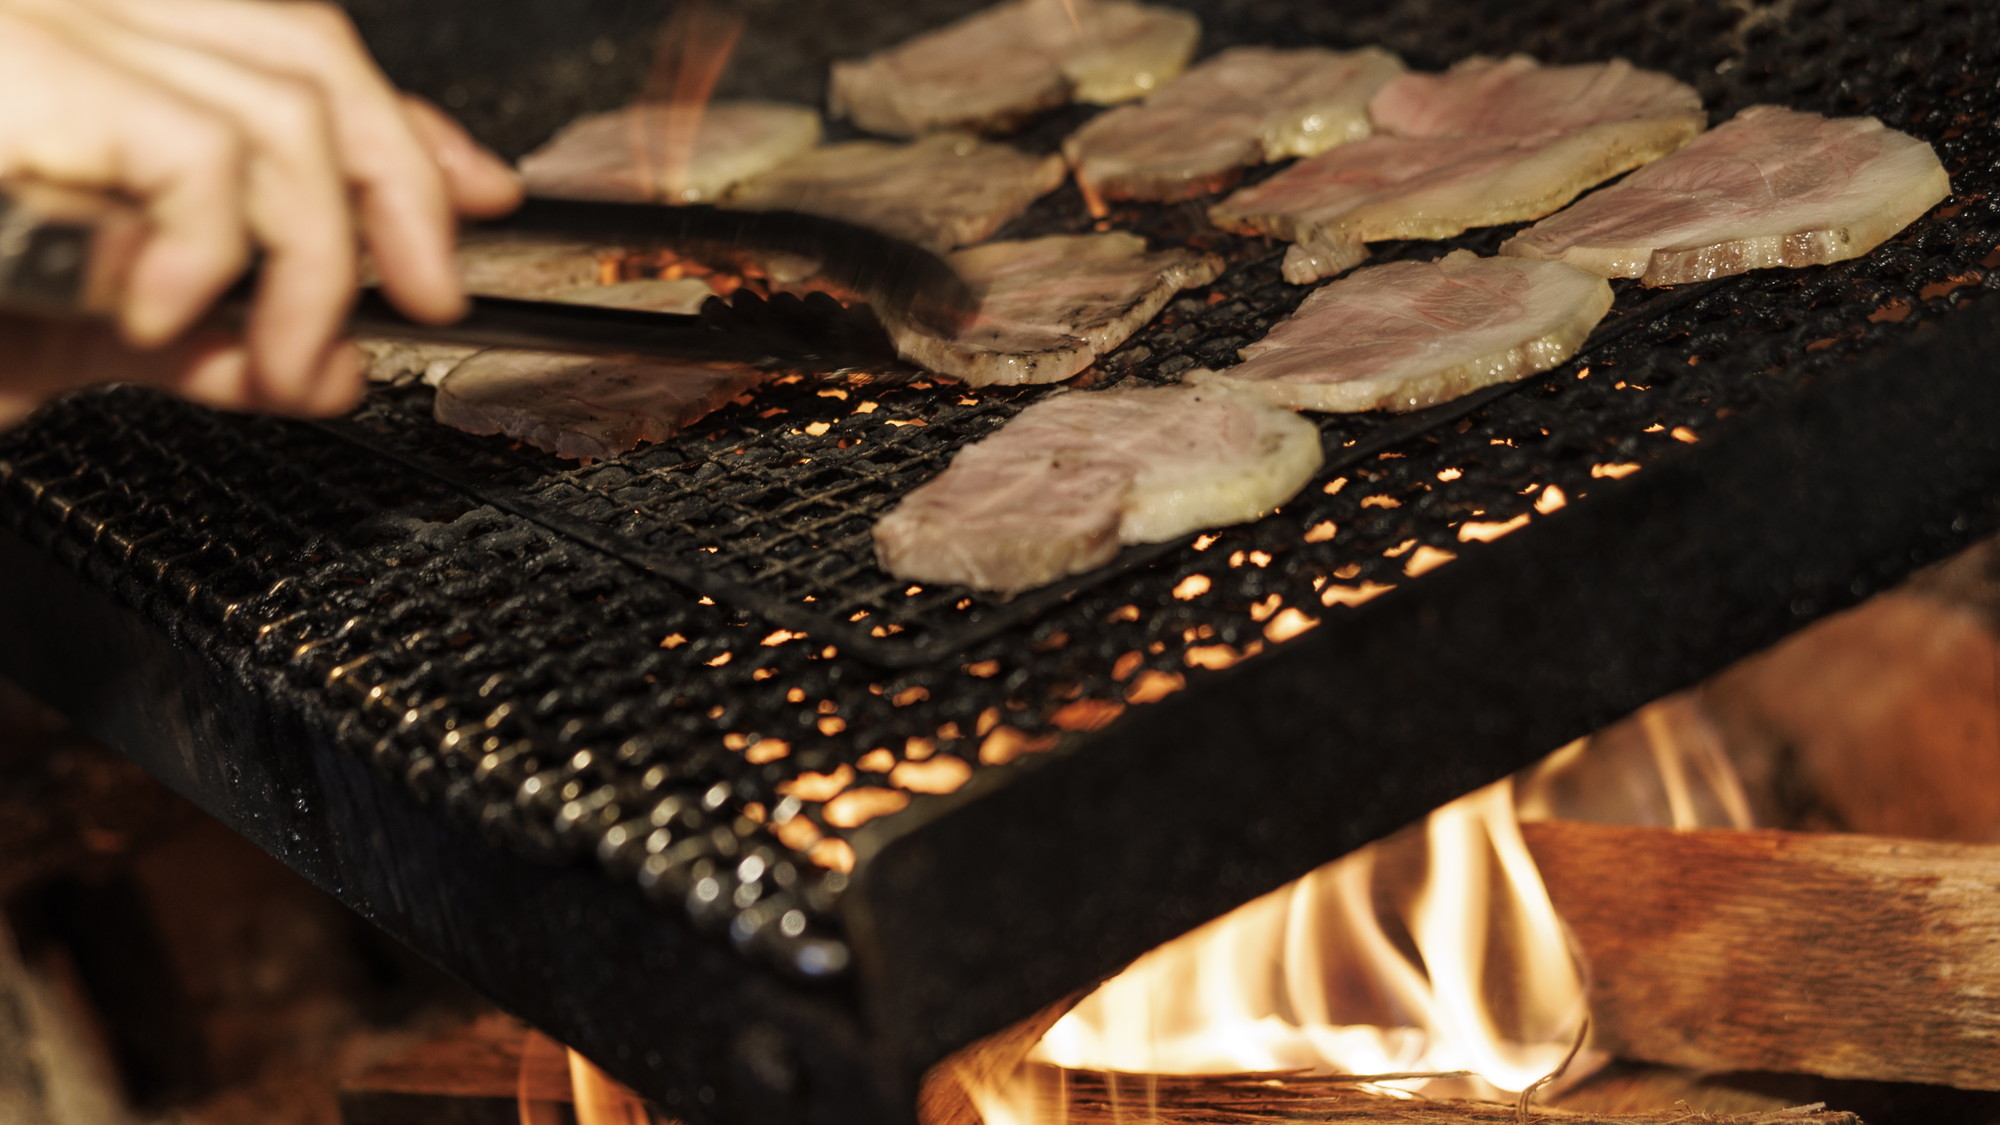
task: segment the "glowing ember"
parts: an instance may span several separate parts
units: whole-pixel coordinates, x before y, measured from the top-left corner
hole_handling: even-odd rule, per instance
[[[681,0],[660,32],[654,62],[643,91],[630,116],[633,163],[641,185],[663,184],[669,200],[678,200],[687,184],[687,173],[708,101],[743,30],[744,16],[738,11],[714,8],[700,0]],[[654,134],[662,137],[663,153],[650,152],[650,139]],[[655,166],[661,170],[657,178],[650,173]]]

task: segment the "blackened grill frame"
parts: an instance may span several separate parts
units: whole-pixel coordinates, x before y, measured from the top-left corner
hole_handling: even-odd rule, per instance
[[[1369,469],[1404,505],[1358,533],[1457,548],[1457,561],[1225,672],[1188,672],[1186,689],[1007,765],[980,766],[967,787],[839,835],[862,859],[844,891],[812,872],[758,900],[797,902],[857,959],[854,972],[802,983],[752,940],[739,955],[723,935],[733,923],[635,865],[598,825],[538,796],[569,784],[617,809],[632,781],[614,762],[673,762],[671,785],[698,797],[726,780],[736,810],[768,786],[718,742],[761,705],[746,674],[700,671],[725,655],[824,693],[853,732],[797,747],[797,769],[852,763],[867,746],[859,727],[904,733],[1033,696],[1006,719],[1042,734],[1067,677],[1088,697],[1122,697],[1105,649],[1207,623],[1238,648],[1259,635],[1243,611],[1298,552],[1283,518],[1227,534],[1221,546],[1275,551],[1272,576],[1201,555],[1119,576],[965,655],[1004,668],[978,683],[962,667],[885,676],[869,662],[757,645],[772,622],[696,601],[601,552],[402,472],[306,426],[216,418],[127,391],[79,399],[0,442],[4,556],[24,580],[0,593],[0,664],[357,908],[692,1120],[906,1120],[918,1073],[948,1050],[1080,986],[1141,951],[2000,526],[2000,395],[1989,378],[2000,326],[1978,240],[1997,243],[1990,201],[1969,199],[1862,264],[1726,282],[1693,295],[1661,324],[1605,345],[1592,379],[1501,394],[1443,432],[1413,436]],[[1571,504],[1488,547],[1461,547],[1450,532],[1466,515],[1418,480],[1489,437],[1507,442],[1479,471],[1564,485]],[[1639,29],[1668,22],[1675,5],[1550,17],[1412,3],[1340,31],[1358,38],[1466,37],[1563,56],[1563,19]],[[1793,17],[1872,19],[1884,70],[1821,68],[1820,109],[1893,85],[1932,16],[1992,30],[1993,16],[1947,0],[1891,11],[1806,0]],[[715,690],[679,712],[590,687],[629,672],[619,662],[673,670]],[[637,622],[696,622],[686,660],[587,635]],[[1529,422],[1555,401],[1617,407],[1622,426],[1657,410],[1659,434],[1591,432],[1602,419],[1551,413],[1537,445]],[[1214,576],[1222,604],[1180,605],[1161,588],[1185,572]],[[1220,4],[1226,33],[1254,36],[1283,10]],[[1880,276],[1902,303],[1855,303],[1844,284]],[[500,726],[470,727],[495,683],[514,714]],[[1621,400],[1605,387],[1619,365],[1660,378]],[[467,729],[515,738],[485,759],[459,752]],[[456,638],[480,612],[529,636]],[[732,848],[786,855],[740,815]],[[891,707],[867,687],[936,689],[929,703]],[[1155,631],[1107,623],[1121,603],[1146,606]],[[1595,480],[1590,468],[1609,461],[1640,465],[1631,480]],[[526,890],[555,914],[528,924],[514,899]],[[1950,154],[1968,151],[1934,115],[1923,121]],[[1700,423],[1692,447],[1665,435],[1688,418]],[[1376,555],[1371,575],[1401,574],[1396,556]]]

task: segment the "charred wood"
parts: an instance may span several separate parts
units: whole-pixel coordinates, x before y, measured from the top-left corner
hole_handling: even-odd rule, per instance
[[[1034,1076],[1040,1120],[1063,1125],[1255,1125],[1283,1122],[1339,1125],[1523,1125],[1522,1111],[1513,1104],[1404,1097],[1378,1092],[1342,1076],[1197,1075],[1116,1075],[1038,1068]],[[1857,1116],[1810,1105],[1738,1114],[1693,1114],[1686,1106],[1667,1103],[1649,1110],[1611,1114],[1530,1107],[1525,1120],[1555,1125],[1678,1125],[1697,1119],[1705,1125],[1861,1125]]]
[[[2000,848],[1840,835],[1710,830],[1688,832],[1553,822],[1523,826],[1558,912],[1569,922],[1588,965],[1598,1045],[1623,1058],[1713,1070],[1762,1070],[2000,1090],[2000,1005]]]

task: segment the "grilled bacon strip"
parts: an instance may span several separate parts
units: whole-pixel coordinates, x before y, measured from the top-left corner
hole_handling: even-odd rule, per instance
[[[1826,264],[1865,255],[1950,195],[1950,179],[1931,146],[1869,118],[1832,119],[1773,106],[1753,106],[1678,152],[1533,227],[1503,245],[1502,254],[1557,260],[1609,277],[1634,277],[1651,286],[1681,284],[1765,268]]]

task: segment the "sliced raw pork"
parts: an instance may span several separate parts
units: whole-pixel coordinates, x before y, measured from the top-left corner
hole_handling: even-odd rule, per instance
[[[511,349],[490,349],[458,364],[438,385],[433,414],[438,422],[476,434],[502,434],[561,456],[588,461],[609,457],[645,442],[661,440],[694,423],[762,380],[762,372],[742,365],[682,363],[639,358],[595,357]]]
[[[900,355],[933,371],[953,376],[975,385],[1055,382],[1077,374],[1151,320],[1177,292],[1209,283],[1221,272],[1221,260],[1179,248],[1149,253],[1144,239],[1124,231],[984,244],[954,253],[948,260],[982,298],[979,312],[955,339],[946,339],[920,326],[891,320],[889,331]]]
[[[1166,540],[1195,530],[1257,518],[1296,494],[1324,460],[1318,430],[1306,419],[1254,396],[1222,388],[1175,386],[1057,394],[1027,408],[993,435],[960,451],[943,474],[917,489],[877,523],[874,533],[878,563],[895,576],[1014,594],[1108,562],[1122,545]]]
[[[1476,227],[1534,220],[1553,213],[1590,187],[1671,153],[1698,135],[1706,122],[1696,92],[1671,78],[1618,62],[1571,67],[1542,67],[1522,55],[1503,60],[1473,59],[1441,75],[1406,74],[1385,84],[1368,105],[1379,134],[1300,162],[1261,184],[1237,192],[1209,210],[1211,221],[1227,229],[1293,240],[1283,266],[1286,279],[1301,283],[1337,274],[1367,258],[1367,241],[1446,238]]]
[[[1414,410],[1450,400],[1478,388],[1547,370],[1572,357],[1612,305],[1613,293],[1604,278],[1559,264],[1482,257],[1458,250],[1435,262],[1400,262],[1365,268],[1319,289],[1262,340],[1241,350],[1242,363],[1219,372],[1197,371],[1187,376],[1190,383],[1247,391],[1289,408],[1333,412]]]
[[[851,221],[941,251],[985,239],[1038,198],[1062,184],[1066,170],[1059,155],[1032,156],[1017,149],[959,134],[938,134],[905,145],[860,141],[820,147],[736,188],[727,200],[732,206],[803,211]]]
[[[643,103],[576,120],[519,163],[525,186],[533,194],[581,199],[694,203],[718,199],[737,183],[774,168],[817,145],[823,133],[818,113],[809,107],[778,103],[722,101],[700,106]]]
[[[1297,243],[1286,254],[1282,270],[1286,279],[1299,284],[1334,275],[1366,260],[1368,241],[1449,238],[1472,228],[1538,219],[1559,210],[1588,188],[1674,150],[1688,136],[1641,125],[1629,131],[1608,125],[1554,138],[1515,139],[1369,137],[1296,164],[1264,182],[1239,191],[1210,208],[1209,219],[1224,229],[1276,237]]]
[[[1367,107],[1379,133],[1415,137],[1532,137],[1573,132],[1611,122],[1658,121],[1691,137],[1707,125],[1699,93],[1668,75],[1636,68],[1624,60],[1573,66],[1543,66],[1523,54],[1500,59],[1477,57],[1464,60],[1443,74],[1408,73],[1381,87]]]
[[[1239,47],[1225,51],[1188,71],[1138,104],[1117,107],[1093,119],[1065,141],[1064,151],[1084,189],[1100,198],[1175,200],[1206,194],[1231,184],[1246,166],[1315,154],[1370,134],[1367,101],[1383,85],[1404,72],[1398,58],[1375,47],[1346,53],[1316,48]]]
[[[907,137],[949,128],[1004,133],[1037,113],[1075,100],[1108,105],[1138,97],[1182,72],[1199,38],[1199,23],[1188,13],[1118,0],[1008,0],[947,26],[924,34],[862,60],[834,63],[830,93],[832,112],[872,132]]]
[[[1950,180],[1931,146],[1869,118],[1832,119],[1773,106],[1751,107],[1680,151],[1527,230],[1501,247],[1504,254],[1557,260],[1610,277],[1637,277],[1646,285],[1683,284],[1769,267],[1796,267],[1837,262],[1866,254],[1949,196]]]

